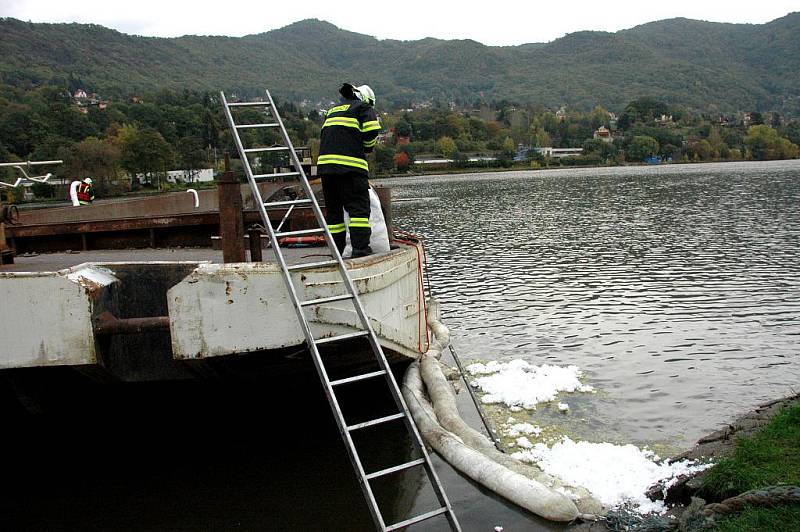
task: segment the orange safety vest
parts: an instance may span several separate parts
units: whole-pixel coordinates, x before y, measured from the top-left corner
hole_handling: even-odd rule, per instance
[[[93,201],[94,197],[91,185],[84,183],[80,183],[77,188],[76,191],[77,198],[80,204],[85,205],[89,204]]]

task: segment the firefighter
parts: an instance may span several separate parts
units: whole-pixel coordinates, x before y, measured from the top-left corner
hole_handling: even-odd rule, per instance
[[[91,178],[85,178],[77,187],[76,194],[77,192],[77,198],[80,205],[90,205],[95,198]]]
[[[351,83],[344,83],[339,91],[343,98],[340,104],[328,110],[322,129],[318,162],[318,171],[321,177],[326,209],[326,223],[340,254],[344,251],[346,240],[346,231],[349,229],[353,251],[352,257],[362,257],[373,253],[370,244],[371,229],[369,224],[370,210],[369,186],[368,179],[369,171],[366,154],[372,151],[381,128],[374,110],[375,94],[368,85],[356,86]],[[350,215],[350,228],[345,227],[344,210]]]

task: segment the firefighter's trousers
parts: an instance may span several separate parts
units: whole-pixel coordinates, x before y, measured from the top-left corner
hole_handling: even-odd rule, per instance
[[[371,229],[369,224],[370,208],[368,176],[358,172],[323,175],[321,177],[326,210],[326,222],[338,249],[341,254],[346,246],[346,230],[350,230],[350,236],[353,252],[353,257],[363,256],[372,253],[370,246]],[[344,210],[348,212],[350,219],[349,227],[345,226]]]

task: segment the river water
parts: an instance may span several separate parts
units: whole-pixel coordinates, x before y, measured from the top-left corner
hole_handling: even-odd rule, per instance
[[[395,226],[411,228],[426,241],[431,282],[461,358],[479,360],[523,358],[530,362],[580,366],[598,393],[579,402],[580,410],[565,423],[565,431],[591,441],[607,440],[645,444],[671,450],[687,447],[703,434],[760,403],[800,389],[800,161],[783,161],[541,171],[392,179]],[[538,416],[547,420],[547,409]]]
[[[689,447],[698,437],[761,402],[799,390],[800,379],[800,162],[686,165],[415,177],[380,181],[393,187],[395,225],[425,237],[431,284],[464,362],[521,358],[536,364],[576,364],[598,393],[564,395],[572,410],[564,416],[548,405],[513,415],[578,439],[643,444],[667,453]],[[52,415],[18,418],[0,409],[4,422],[4,481],[0,499],[0,530],[372,530],[371,521],[322,391],[285,378],[268,382],[225,384],[195,382],[92,388],[62,380]],[[435,465],[464,530],[562,530],[499,499],[464,478],[434,455]],[[375,490],[390,523],[430,510],[434,501],[418,472],[411,470]],[[411,458],[408,442],[396,433],[378,432],[361,448],[373,471]],[[341,400],[367,417],[378,405],[374,391],[362,389]],[[464,392],[458,405],[472,427],[480,423]],[[501,421],[509,412],[493,405],[489,413]],[[443,530],[440,520],[414,530]]]

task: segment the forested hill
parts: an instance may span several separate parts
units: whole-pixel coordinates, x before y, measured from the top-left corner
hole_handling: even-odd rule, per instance
[[[473,41],[426,39],[415,41],[378,40],[369,36],[348,32],[323,21],[307,20],[273,31],[239,38],[187,36],[167,39],[132,36],[96,25],[27,23],[13,19],[0,19],[0,82],[24,88],[51,80],[111,97],[153,92],[161,88],[235,91],[242,96],[254,95],[267,86],[282,100],[325,102],[335,97],[340,81],[370,82],[383,105],[408,106],[412,100],[456,101],[469,105],[477,99],[584,108],[601,105],[616,111],[643,94],[704,111],[775,110],[794,116],[800,115],[800,12],[760,25],[727,24],[675,19],[654,22],[614,33],[580,31],[548,43],[494,48]]]

